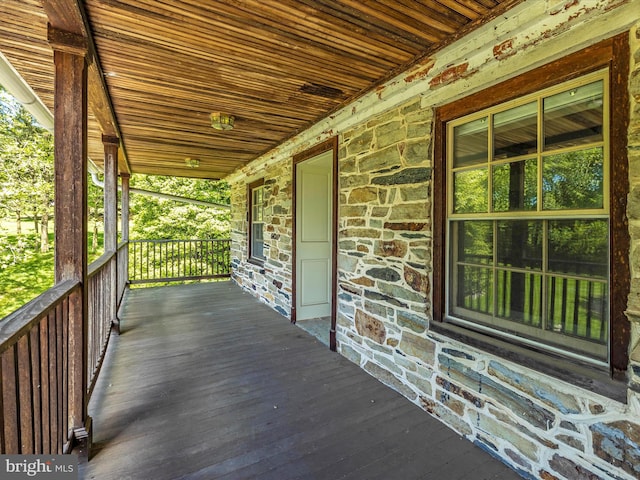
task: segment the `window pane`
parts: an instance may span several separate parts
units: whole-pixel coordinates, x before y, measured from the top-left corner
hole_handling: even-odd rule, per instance
[[[263,221],[263,209],[262,205],[254,205],[252,215],[252,221],[256,221],[259,222]]]
[[[537,207],[537,162],[535,158],[492,167],[493,195],[493,210],[497,212],[514,211],[535,211]]]
[[[260,258],[264,259],[264,255],[263,248],[264,244],[263,239],[263,223],[253,223],[252,226],[251,245],[251,249],[252,257],[256,258]]]
[[[519,272],[504,270],[497,270],[497,315],[508,320],[536,327],[540,327],[542,323],[542,275],[538,274]]]
[[[521,268],[541,270],[542,266],[543,226],[542,221],[512,220],[514,221],[499,221],[497,225],[497,259],[498,265],[516,268]]]
[[[454,213],[486,213],[488,210],[488,179],[487,168],[481,168],[456,172],[454,175]]]
[[[487,162],[488,156],[488,126],[487,117],[476,120],[454,127],[453,167],[456,168]]]
[[[459,262],[489,265],[493,264],[493,221],[460,221],[452,223],[453,234],[458,240],[458,250],[457,261]]]
[[[548,328],[553,331],[587,339],[599,343],[605,344],[608,338],[607,301],[607,289],[605,283],[586,280],[558,277],[549,277],[548,284]]]
[[[592,219],[590,220],[555,220],[549,221],[548,269],[552,272],[606,279],[608,274],[608,221],[603,219]]]
[[[493,116],[494,128],[494,159],[502,159],[529,154],[537,152],[537,102],[533,102],[528,104],[513,108],[503,112],[497,113]]]
[[[544,134],[545,150],[561,148],[602,141],[603,137],[603,81],[598,81],[593,83],[571,89],[544,99]]]
[[[603,184],[604,180],[604,163],[602,147],[579,151],[547,156],[543,158],[543,209],[548,210],[573,209],[596,209],[603,208],[604,196]]]
[[[485,313],[493,313],[493,273],[491,269],[487,268],[459,265],[457,269],[457,306],[470,310]]]
[[[253,191],[253,204],[255,205],[262,204],[263,202],[263,188],[261,185],[260,187],[256,187]]]

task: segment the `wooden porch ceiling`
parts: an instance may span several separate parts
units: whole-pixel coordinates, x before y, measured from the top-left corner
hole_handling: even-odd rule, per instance
[[[89,70],[90,133],[89,155],[99,165],[102,161],[101,133],[121,136],[124,155],[119,169],[139,173],[214,178],[223,177],[427,56],[515,6],[520,0],[274,0],[223,0],[212,2],[193,0],[85,0],[5,0],[0,3],[0,50],[53,112],[53,54],[47,40],[47,24],[87,36],[96,54]],[[216,131],[210,127],[209,113],[219,111],[236,116],[236,127],[230,131]],[[199,168],[188,168],[186,158],[198,159]]]

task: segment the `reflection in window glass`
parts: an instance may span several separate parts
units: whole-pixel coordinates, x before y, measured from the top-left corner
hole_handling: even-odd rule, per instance
[[[516,156],[526,155],[537,152],[537,103],[536,101],[501,112],[495,114],[493,118],[494,128],[494,159],[510,158]]]
[[[594,209],[603,207],[604,160],[602,147],[585,150],[576,151],[543,157],[543,206],[544,210],[579,209]]]
[[[585,85],[576,87],[555,95],[543,99],[544,121],[544,142],[545,150],[562,148],[602,141],[603,137],[603,82],[602,80]]]
[[[493,264],[493,221],[460,221],[453,224],[453,228],[457,230],[456,236],[459,240],[458,249],[458,261],[468,263],[488,265]]]
[[[542,326],[543,275],[527,272],[518,272],[506,270],[496,270],[497,280],[497,309],[496,313],[499,317],[511,321],[538,327]]]
[[[487,162],[488,154],[488,126],[487,117],[466,123],[455,127],[453,135],[455,139],[453,155],[453,167],[456,168]]]
[[[601,344],[606,343],[608,336],[608,323],[607,286],[605,282],[599,282],[588,279],[579,279],[553,276],[548,279],[547,286],[547,307],[548,329],[563,334],[586,339]]]
[[[608,271],[608,222],[604,219],[570,219],[566,220],[549,220],[548,247],[548,267],[550,272],[601,278],[606,278]]]
[[[484,213],[488,212],[488,179],[487,168],[481,168],[456,172],[454,175],[454,213]]]
[[[535,158],[492,167],[493,197],[493,211],[499,212],[514,211],[535,211],[537,207],[537,162]]]
[[[486,268],[464,265],[459,265],[457,271],[458,293],[458,304],[466,309],[484,313],[493,313],[493,272],[490,268]]]
[[[527,220],[505,221],[497,221],[497,259],[498,265],[502,266],[527,269],[535,269],[540,270],[542,266],[543,230],[543,223],[539,220]]]

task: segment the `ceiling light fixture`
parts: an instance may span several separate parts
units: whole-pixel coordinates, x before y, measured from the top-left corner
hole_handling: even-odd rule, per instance
[[[233,115],[217,112],[210,114],[212,128],[219,130],[229,130],[233,129],[234,125],[235,118]]]
[[[199,167],[199,160],[195,158],[187,157],[185,159],[185,164],[190,168],[195,168]]]

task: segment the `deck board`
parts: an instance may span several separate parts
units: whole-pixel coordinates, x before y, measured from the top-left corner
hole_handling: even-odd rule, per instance
[[[94,424],[92,459],[81,470],[81,478],[100,480],[197,480],[201,479],[330,480],[495,479],[518,479],[519,475],[466,440],[326,346],[228,281],[181,286],[130,290],[121,314],[121,335],[113,337],[89,409]]]

